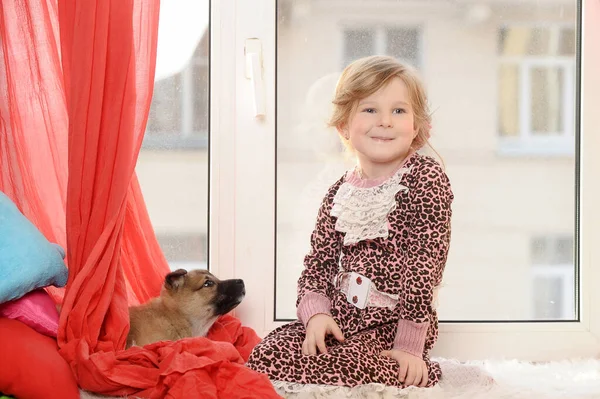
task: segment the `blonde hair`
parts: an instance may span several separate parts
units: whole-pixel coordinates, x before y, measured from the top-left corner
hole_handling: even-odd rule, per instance
[[[413,150],[418,150],[429,142],[431,117],[424,87],[416,72],[393,57],[376,55],[359,59],[353,62],[345,68],[340,77],[337,84],[333,101],[334,111],[328,123],[330,127],[341,129],[347,125],[352,114],[356,110],[359,101],[371,95],[387,84],[394,77],[400,78],[407,87],[414,116],[414,121],[417,133],[412,145]],[[348,140],[340,135],[341,140],[347,148],[352,149]]]

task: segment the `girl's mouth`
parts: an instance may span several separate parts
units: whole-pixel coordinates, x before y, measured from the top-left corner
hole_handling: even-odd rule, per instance
[[[380,137],[372,137],[373,140],[377,142],[388,142],[393,140],[392,138]]]

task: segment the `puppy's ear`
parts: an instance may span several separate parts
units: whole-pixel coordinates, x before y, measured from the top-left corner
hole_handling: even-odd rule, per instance
[[[184,284],[185,275],[187,274],[187,271],[183,269],[179,269],[166,275],[165,280],[165,288],[172,290],[176,290]]]

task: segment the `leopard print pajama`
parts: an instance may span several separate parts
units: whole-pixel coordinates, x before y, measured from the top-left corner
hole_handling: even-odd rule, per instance
[[[402,386],[398,379],[399,367],[395,360],[380,355],[381,351],[392,349],[399,323],[404,320],[420,325],[427,323],[425,342],[422,355],[429,372],[428,387],[436,384],[441,376],[440,365],[429,360],[429,353],[438,337],[438,320],[433,304],[433,289],[440,284],[449,248],[452,193],[448,179],[439,164],[431,158],[414,153],[403,166],[410,170],[402,176],[401,184],[409,188],[396,193],[396,208],[388,214],[389,230],[388,237],[363,240],[351,245],[343,245],[344,234],[335,230],[335,218],[330,215],[334,197],[346,176],[337,181],[329,190],[320,208],[315,229],[311,237],[312,249],[305,259],[305,268],[298,282],[298,304],[307,292],[319,293],[331,300],[331,314],[346,338],[342,344],[331,336],[326,339],[328,353],[311,356],[302,354],[302,344],[305,337],[305,328],[301,321],[296,321],[275,329],[254,349],[247,363],[250,368],[267,374],[271,379],[296,383],[353,386],[371,383],[380,383],[391,386]],[[400,300],[394,309],[379,307],[367,307],[362,310],[347,302],[346,295],[334,286],[334,279],[340,269],[346,272],[356,272],[371,279],[378,291],[399,296]]]

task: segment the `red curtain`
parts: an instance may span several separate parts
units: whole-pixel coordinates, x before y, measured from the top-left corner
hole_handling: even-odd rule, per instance
[[[49,240],[66,247],[65,222],[65,212],[67,177],[67,128],[68,124],[59,51],[59,34],[56,4],[42,0],[13,0],[0,2],[0,190],[12,199],[20,209],[42,232]],[[60,290],[54,290],[55,298],[60,299]]]
[[[169,269],[153,234],[134,171],[144,132],[152,96],[157,41],[159,0],[128,0],[90,1],[58,0],[63,72],[69,119],[68,138],[68,183],[66,201],[67,255],[70,272],[63,308],[58,339],[62,354],[70,363],[82,386],[97,392],[118,390],[122,385],[103,377],[105,364],[114,360],[114,351],[124,348],[128,327],[128,303],[143,302],[159,293],[163,277]],[[128,300],[128,291],[135,294]]]
[[[142,140],[152,95],[156,49],[159,0],[59,1],[59,10],[63,70],[69,117],[67,212],[67,256],[70,269],[69,281],[63,305],[59,343],[66,356],[79,360],[88,355],[80,350],[83,344],[92,353],[97,349],[113,351],[124,347],[128,325],[126,280],[122,270],[126,270],[136,300],[144,301],[158,294],[162,278],[169,270],[160,250],[150,251],[151,246],[158,248],[143,203],[134,170]],[[122,243],[132,246],[141,245],[146,246],[136,252],[122,251]],[[132,254],[145,255],[140,259],[130,259]],[[132,221],[124,228],[126,217]]]
[[[144,302],[158,293],[161,281],[168,267],[155,238],[136,177],[133,172],[145,125],[153,88],[158,10],[159,1],[141,2],[130,3],[113,2],[112,12],[108,2],[97,1],[104,11],[96,13],[96,2],[82,2],[75,13],[75,1],[61,2],[61,24],[64,28],[59,32],[57,0],[14,0],[0,2],[0,61],[0,127],[0,188],[41,231],[49,240],[67,248],[66,224],[67,173],[70,169],[71,207],[101,209],[96,206],[110,196],[111,200],[124,202],[126,224],[116,219],[112,222],[117,230],[123,229],[121,244],[123,250],[114,252],[123,264],[129,304]],[[96,240],[94,229],[88,230],[90,225],[100,228],[108,219],[98,224],[102,215],[81,212],[75,219],[69,247],[79,244],[79,237],[88,234],[87,244]],[[72,119],[70,129],[65,94],[77,98],[69,111],[79,118]],[[62,302],[64,289],[48,288],[56,302]],[[76,262],[88,257],[91,247],[82,245]],[[72,63],[76,66],[72,84],[66,89],[64,82],[71,82],[68,72]],[[119,218],[113,201],[104,211]],[[119,25],[108,35],[108,19]],[[109,40],[111,48],[110,55],[127,58],[107,60]],[[101,115],[121,115],[121,118],[108,117],[105,122]],[[120,184],[112,184],[117,175],[121,178]],[[71,159],[67,160],[68,144],[71,148]],[[105,168],[97,173],[95,164]],[[69,252],[68,263],[76,255]],[[65,56],[61,60],[61,42]],[[114,139],[105,133],[114,131]],[[76,23],[85,24],[73,30]],[[85,95],[91,100],[83,104]],[[111,168],[117,168],[114,177]]]

